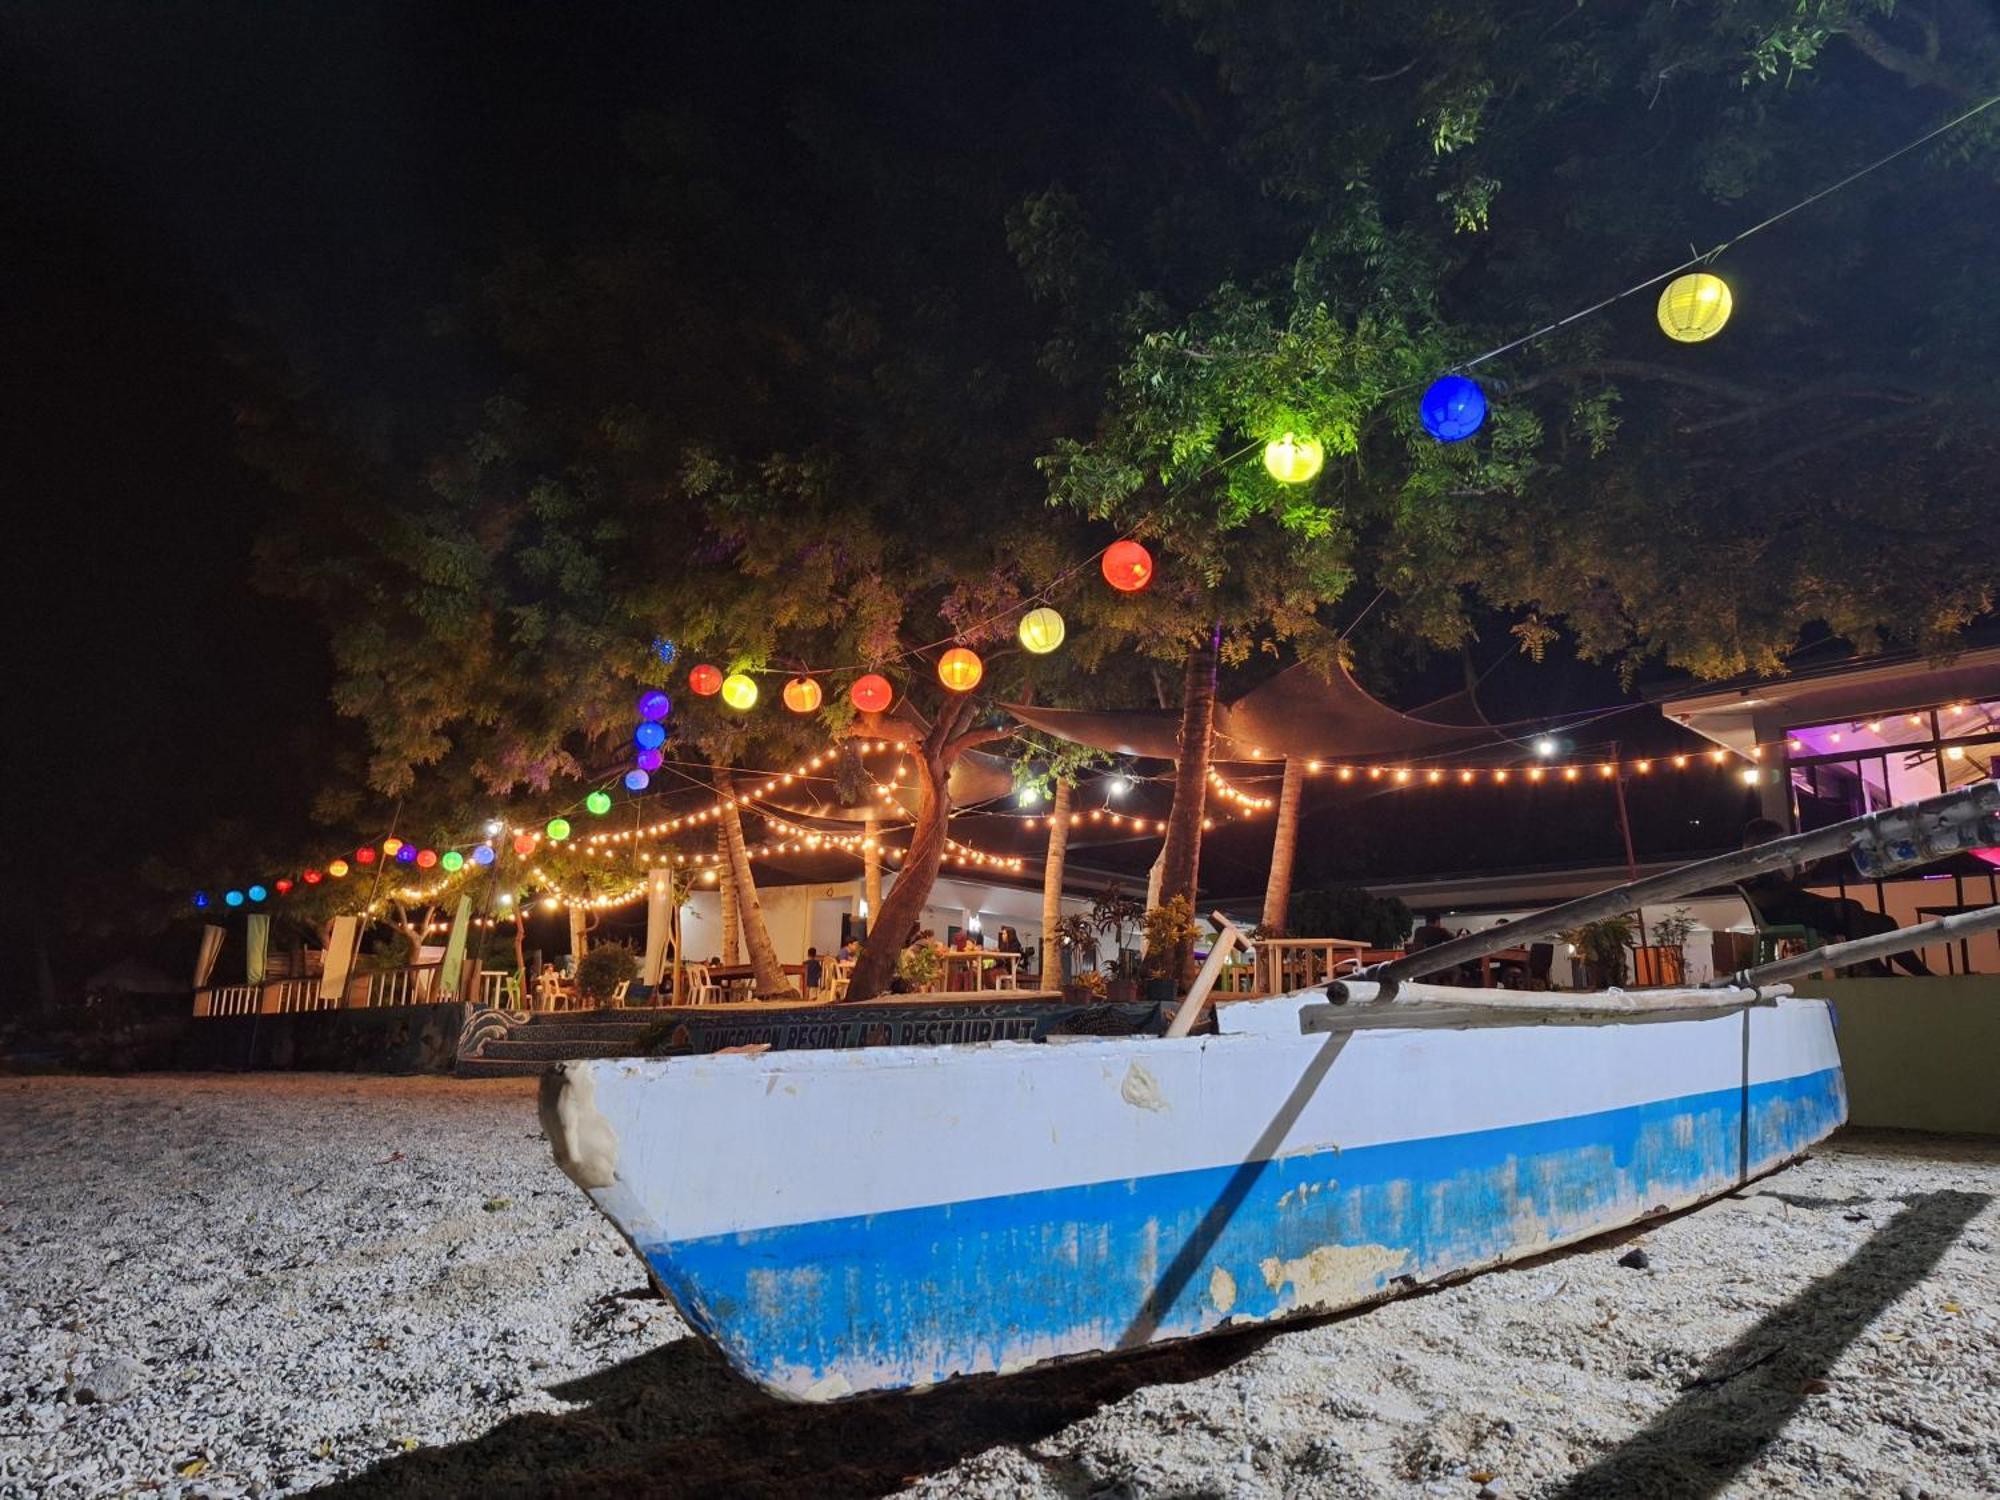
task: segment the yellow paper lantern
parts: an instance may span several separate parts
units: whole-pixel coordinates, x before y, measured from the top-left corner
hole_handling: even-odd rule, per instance
[[[725,703],[734,709],[747,711],[756,704],[759,694],[758,686],[751,677],[742,673],[732,673],[722,682],[721,695]]]
[[[1731,314],[1733,301],[1729,286],[1720,278],[1705,271],[1679,276],[1665,287],[1658,302],[1657,315],[1660,326],[1669,337],[1682,342],[1701,342],[1712,337],[1722,329]]]
[[[824,693],[817,681],[808,677],[799,677],[788,681],[783,691],[783,700],[787,708],[796,713],[803,714],[812,713],[820,707]]]
[[[955,692],[967,692],[977,685],[983,675],[983,662],[976,652],[964,647],[954,647],[945,653],[938,663],[938,675],[944,686]]]
[[[1320,472],[1324,459],[1323,445],[1310,438],[1300,438],[1287,431],[1281,438],[1268,441],[1264,449],[1264,464],[1271,476],[1281,484],[1298,484],[1308,482]]]
[[[1025,649],[1036,654],[1047,654],[1057,649],[1066,637],[1066,625],[1060,613],[1051,607],[1041,606],[1030,611],[1022,618],[1019,628],[1019,638]]]

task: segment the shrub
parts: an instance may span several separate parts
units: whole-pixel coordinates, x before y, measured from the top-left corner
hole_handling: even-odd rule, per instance
[[[640,964],[631,949],[621,944],[603,944],[589,950],[577,966],[576,980],[580,994],[586,999],[602,1003],[609,1002],[619,984],[636,979]]]
[[[1285,916],[1288,935],[1304,937],[1337,937],[1367,942],[1372,947],[1387,948],[1400,946],[1408,936],[1414,921],[1408,907],[1397,897],[1378,897],[1357,886],[1293,893]]]

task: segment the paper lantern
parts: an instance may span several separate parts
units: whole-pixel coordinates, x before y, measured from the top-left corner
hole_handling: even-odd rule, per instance
[[[254,903],[264,901],[267,896],[266,888],[259,883],[248,887],[246,894],[249,901]]]
[[[677,657],[677,646],[673,641],[664,637],[658,637],[653,642],[653,650],[658,659],[664,664],[671,665]]]
[[[232,888],[226,892],[224,898],[226,905],[233,908],[242,906],[245,898],[243,892]]]
[[[701,664],[694,667],[689,673],[689,685],[691,690],[701,696],[711,696],[720,691],[723,685],[723,676],[719,669],[709,664]]]
[[[666,738],[665,726],[657,722],[648,720],[640,723],[635,729],[634,740],[641,748],[648,749],[657,748],[663,744]]]
[[[1657,317],[1662,330],[1672,339],[1682,342],[1700,342],[1711,338],[1723,328],[1731,314],[1734,300],[1728,286],[1720,277],[1706,272],[1696,272],[1677,277],[1664,288],[1657,305]]]
[[[302,880],[309,885],[316,885],[321,883],[323,877],[320,871],[316,869],[307,869],[302,874]]]
[[[448,850],[443,853],[440,858],[441,867],[448,873],[455,873],[462,869],[465,863],[465,856],[457,850]]]
[[[1147,586],[1153,574],[1153,561],[1147,549],[1136,540],[1124,539],[1113,543],[1104,553],[1102,561],[1102,574],[1111,586],[1123,592],[1137,591]]]
[[[372,865],[376,859],[376,851],[371,845],[356,849],[355,856],[355,863],[363,866]]]
[[[416,858],[417,865],[421,868],[429,869],[437,865],[439,857],[435,850],[425,848],[419,852]]]
[[[983,662],[976,652],[964,647],[954,647],[946,652],[938,663],[938,676],[945,687],[954,692],[967,692],[977,685],[983,675]]]
[[[1021,620],[1018,633],[1021,644],[1030,652],[1036,654],[1047,654],[1057,649],[1064,641],[1066,634],[1065,622],[1059,612],[1049,606],[1040,606],[1028,612]]]
[[[886,711],[893,701],[893,688],[886,678],[876,673],[867,673],[856,679],[849,689],[850,701],[857,710],[866,713],[878,713]]]
[[[416,846],[402,842],[395,852],[395,858],[398,863],[405,864],[413,864],[417,861],[419,852]]]
[[[788,709],[799,714],[812,713],[820,707],[823,699],[823,690],[815,679],[808,677],[798,677],[787,682],[783,691],[783,702]]]
[[[721,692],[724,702],[729,706],[740,711],[746,711],[755,706],[758,698],[757,683],[744,673],[733,673],[723,681]]]
[[[623,782],[627,789],[636,792],[644,791],[650,783],[650,777],[648,771],[644,769],[634,769],[624,774]]]
[[[1455,442],[1468,437],[1482,425],[1488,407],[1482,390],[1475,381],[1460,375],[1445,375],[1434,382],[1425,392],[1420,403],[1420,418],[1427,431],[1440,442]]]
[[[343,878],[349,873],[350,869],[348,862],[342,859],[334,859],[327,867],[327,873],[333,878],[338,879]]]
[[[608,793],[600,789],[591,791],[584,800],[586,808],[592,815],[601,816],[611,811],[612,799]]]
[[[394,837],[384,838],[381,846],[383,855],[391,857],[396,857],[404,846],[403,841]]]
[[[549,820],[545,828],[546,835],[553,842],[559,842],[568,838],[572,827],[566,819],[559,816]]]
[[[635,764],[640,770],[649,772],[657,769],[663,764],[664,758],[663,751],[657,748],[640,750],[635,757]]]
[[[1311,481],[1321,470],[1324,459],[1323,445],[1310,438],[1300,438],[1288,432],[1279,438],[1266,443],[1264,450],[1264,465],[1274,479],[1283,484],[1299,484]]]
[[[474,847],[471,856],[472,862],[476,865],[483,867],[493,864],[497,856],[495,850],[489,845],[481,844]]]
[[[535,835],[524,832],[515,836],[512,842],[512,846],[517,855],[526,856],[533,853],[537,845],[537,839]]]
[[[637,703],[639,717],[646,721],[664,720],[670,714],[671,704],[669,696],[663,691],[653,690],[642,694]]]
[[[281,895],[288,893],[293,887],[293,882],[288,879],[282,878],[274,881],[274,889]]]
[[[192,904],[198,909],[206,909],[210,904],[210,898],[205,891],[196,891],[192,898]]]

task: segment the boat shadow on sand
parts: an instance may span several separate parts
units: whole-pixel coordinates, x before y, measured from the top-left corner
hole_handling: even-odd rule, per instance
[[[1201,1380],[1249,1357],[1280,1333],[1314,1325],[1295,1322],[941,1388],[817,1406],[777,1402],[734,1374],[693,1336],[550,1391],[583,1410],[513,1417],[474,1441],[398,1456],[315,1494],[351,1500],[448,1494],[515,1495],[787,1496],[883,1496],[995,1445],[1030,1446],[1144,1386]],[[1817,1279],[1718,1352],[1653,1421],[1551,1492],[1561,1500],[1633,1495],[1710,1496],[1751,1463],[1822,1384],[1845,1349],[1878,1315],[1926,1277],[1968,1222],[1992,1200],[1986,1195],[1943,1190],[1913,1198],[1840,1267]],[[1100,1477],[1077,1460],[1034,1455],[1054,1490],[1079,1496],[1105,1493]],[[1638,1231],[1636,1227],[1556,1252],[1552,1258],[1596,1252]],[[1360,1308],[1320,1323],[1369,1314]]]

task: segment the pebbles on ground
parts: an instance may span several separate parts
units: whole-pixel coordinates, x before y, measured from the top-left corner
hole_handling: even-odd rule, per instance
[[[644,1287],[644,1271],[586,1200],[555,1171],[534,1119],[531,1082],[273,1075],[0,1080],[0,1496],[278,1496],[336,1483],[343,1494],[878,1494],[908,1486],[924,1496],[1489,1496],[1857,1494],[1943,1497],[2000,1493],[2000,1143],[1852,1133],[1742,1194],[1654,1226],[1321,1324],[1202,1340],[1141,1356],[818,1409],[773,1403],[734,1379]]]

